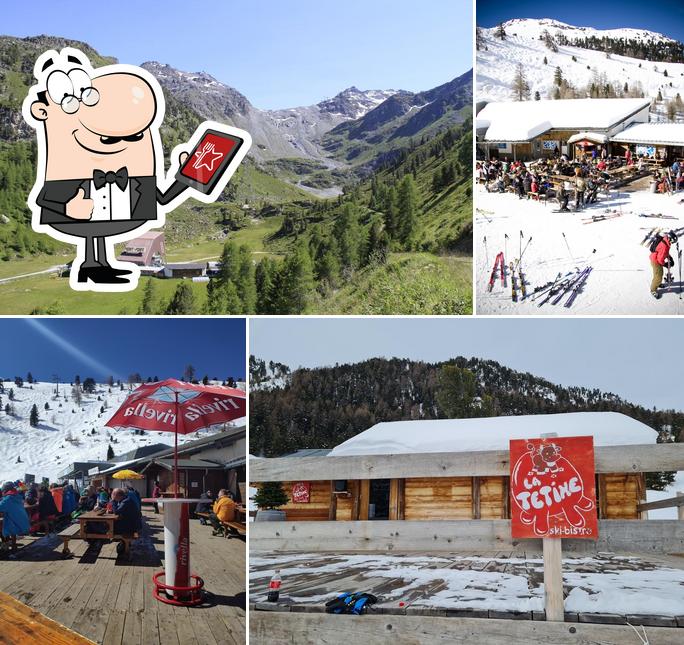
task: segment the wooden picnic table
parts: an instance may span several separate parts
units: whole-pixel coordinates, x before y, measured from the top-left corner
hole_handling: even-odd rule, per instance
[[[111,539],[115,536],[114,529],[114,524],[118,517],[117,515],[103,511],[89,511],[80,515],[78,519],[80,526],[80,537],[85,540],[88,536],[99,535]],[[108,526],[106,534],[95,534],[87,532],[87,522],[106,522]]]

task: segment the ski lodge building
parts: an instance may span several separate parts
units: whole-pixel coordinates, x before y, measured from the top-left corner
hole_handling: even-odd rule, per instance
[[[657,433],[648,426],[625,415],[612,412],[583,412],[559,414],[448,420],[403,421],[378,424],[339,445],[326,454],[251,460],[250,478],[255,482],[281,481],[290,501],[278,510],[286,511],[285,526],[277,522],[255,522],[252,537],[263,549],[301,550],[308,540],[331,538],[327,548],[372,549],[370,540],[376,540],[376,547],[420,549],[420,541],[429,550],[453,550],[459,542],[471,546],[474,540],[481,548],[513,548],[510,536],[509,439],[536,438],[547,433],[556,433],[559,437],[593,435],[595,448],[596,488],[601,548],[628,548],[630,539],[658,549],[673,539],[676,547],[684,550],[684,520],[637,521],[647,519],[645,473],[684,469],[684,444],[656,444]],[[653,527],[657,523],[667,534],[667,540]],[[411,548],[409,536],[418,541]],[[317,522],[325,522],[327,527],[316,527]]]
[[[149,231],[134,239],[127,242],[123,250],[117,258],[119,261],[130,262],[141,267],[141,273],[144,275],[158,275],[163,269],[166,255],[164,234],[160,232]]]
[[[578,150],[606,146],[610,154],[623,155],[625,149],[623,144],[632,143],[616,137],[633,126],[648,125],[651,100],[647,98],[628,98],[624,99],[575,99],[528,101],[489,102],[476,113],[476,130],[478,158],[507,157],[511,160],[530,160],[555,157],[556,151],[574,159]],[[679,143],[684,146],[684,131]]]

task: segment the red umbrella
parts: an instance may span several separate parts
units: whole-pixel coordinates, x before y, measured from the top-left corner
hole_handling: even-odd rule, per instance
[[[220,386],[197,385],[172,379],[168,379],[161,382],[142,384],[126,398],[123,404],[105,425],[116,429],[135,429],[149,431],[173,432],[175,436],[174,453],[174,494],[178,498],[178,435],[191,433],[246,416],[246,394],[242,390]]]

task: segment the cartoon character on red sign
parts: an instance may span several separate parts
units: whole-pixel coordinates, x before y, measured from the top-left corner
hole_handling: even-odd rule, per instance
[[[573,437],[535,440],[511,440],[511,477],[512,525],[513,537],[581,537],[597,539],[596,513],[590,513],[596,508],[593,460],[593,437]]]
[[[310,482],[298,482],[293,485],[292,492],[292,498],[293,502],[298,503],[310,503]]]

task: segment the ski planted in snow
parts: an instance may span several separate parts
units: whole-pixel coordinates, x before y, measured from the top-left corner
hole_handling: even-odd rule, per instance
[[[514,265],[512,261],[509,266],[511,274],[511,286],[512,298],[513,302],[517,302],[517,286]]]

